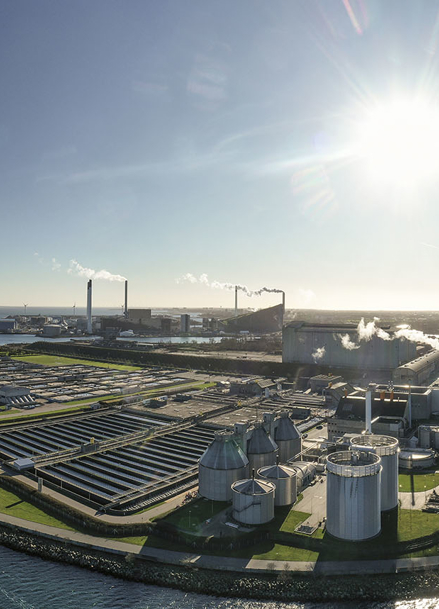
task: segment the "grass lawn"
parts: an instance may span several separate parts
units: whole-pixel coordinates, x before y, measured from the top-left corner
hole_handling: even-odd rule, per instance
[[[201,499],[197,500],[170,512],[158,518],[163,518],[163,520],[185,531],[196,532],[200,525],[217,514],[230,507],[230,502],[218,502]]]
[[[53,355],[34,355],[30,356],[15,356],[11,358],[20,361],[48,366],[59,366],[79,364],[97,367],[117,370],[132,371],[141,370],[142,368],[138,366],[116,364],[75,358]]]
[[[74,529],[61,521],[51,516],[42,510],[23,500],[13,493],[1,488],[0,489],[0,513],[8,514],[15,517],[24,519],[29,521],[73,531]]]
[[[424,512],[417,510],[404,510],[399,510],[398,523],[398,541],[404,541],[432,534],[439,529],[439,514]]]
[[[399,490],[402,492],[420,492],[434,488],[439,485],[439,474],[433,472],[425,474],[416,473],[404,474],[399,474]]]

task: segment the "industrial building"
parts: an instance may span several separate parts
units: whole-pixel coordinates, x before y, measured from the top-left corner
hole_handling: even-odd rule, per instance
[[[396,384],[406,384],[421,385],[428,381],[432,375],[437,374],[439,370],[439,351],[433,350],[396,368],[393,373],[393,379]]]
[[[408,396],[402,397],[389,394],[375,392],[372,401],[372,432],[397,438],[403,437],[409,421]],[[333,417],[328,420],[328,440],[334,441],[346,434],[361,434],[364,429],[366,412],[366,398],[363,392],[357,391],[349,395],[342,397]]]
[[[180,317],[180,332],[186,334],[190,332],[190,327],[191,323],[190,316],[189,314],[182,314]]]
[[[31,393],[29,388],[25,387],[19,387],[15,385],[4,385],[0,387],[0,406],[3,406],[7,409],[14,408],[33,408],[37,403]]]
[[[221,323],[225,331],[230,332],[272,333],[282,330],[284,307],[282,303],[271,307],[221,320]]]
[[[0,333],[7,332],[5,333],[13,332],[16,328],[16,320],[14,319],[10,319],[6,318],[4,319],[0,319]]]
[[[283,327],[283,363],[319,364],[325,366],[355,368],[363,370],[372,369],[392,370],[401,364],[416,358],[416,344],[402,338],[393,338],[393,340],[383,340],[374,334],[368,341],[358,342],[357,324],[322,324],[294,321]],[[392,331],[389,327],[384,329],[392,336]],[[347,344],[352,348],[343,347],[343,340]]]

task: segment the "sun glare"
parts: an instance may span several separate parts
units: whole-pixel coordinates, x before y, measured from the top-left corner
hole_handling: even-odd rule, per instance
[[[439,168],[439,109],[435,106],[423,102],[412,100],[395,100],[385,105],[377,106],[367,113],[366,119],[359,124],[358,143],[358,155],[362,160],[370,174],[371,179],[380,183],[385,182],[397,187],[416,184],[436,176]]]

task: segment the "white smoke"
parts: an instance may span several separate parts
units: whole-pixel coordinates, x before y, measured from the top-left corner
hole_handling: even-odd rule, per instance
[[[311,354],[314,360],[315,364],[316,363],[322,359],[324,357],[326,350],[325,346],[323,346],[318,348]]]
[[[220,282],[216,280],[210,281],[207,274],[204,273],[197,277],[191,273],[187,273],[176,279],[176,283],[193,283],[191,284],[199,283],[204,285],[213,289],[228,290],[233,290],[236,288],[240,291],[244,292],[247,296],[260,296],[263,292],[274,293],[283,293],[283,289],[263,287],[257,290],[250,290],[247,286],[243,285],[226,282]]]
[[[369,342],[375,334],[379,338],[386,341],[403,338],[412,342],[429,345],[434,349],[439,350],[439,338],[435,337],[431,337],[418,330],[411,329],[408,324],[402,324],[398,326],[398,330],[392,336],[377,325],[379,318],[375,317],[372,322],[365,323],[364,318],[361,319],[357,327],[358,342],[364,341]],[[361,346],[352,341],[349,334],[342,335],[338,334],[337,336],[340,340],[344,348],[350,350],[357,349]]]
[[[110,281],[123,282],[127,279],[121,275],[113,274],[104,269],[97,271],[90,268],[84,267],[78,262],[74,259],[70,260],[70,265],[67,271],[70,274],[94,280],[105,280]]]
[[[345,334],[345,335],[338,334],[337,336],[341,341],[343,347],[348,350],[352,350],[359,349],[360,347],[361,346],[351,341],[349,334]]]

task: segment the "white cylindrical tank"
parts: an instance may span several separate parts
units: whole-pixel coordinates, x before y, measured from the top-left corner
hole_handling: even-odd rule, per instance
[[[398,481],[398,465],[399,444],[398,440],[390,436],[378,435],[365,435],[353,437],[351,443],[351,450],[360,451],[373,452],[381,457],[382,470],[381,479],[381,511],[386,511],[397,507],[398,503],[398,492],[399,488]]]
[[[199,466],[199,493],[204,497],[216,501],[230,501],[232,498],[231,484],[234,482],[248,476],[248,460],[246,456],[233,439],[233,434],[229,431],[216,432],[213,442],[208,447],[200,459]]]
[[[276,488],[274,506],[283,506],[292,505],[297,499],[296,471],[291,468],[284,465],[275,465],[273,466],[267,466],[259,469],[258,474],[259,477],[270,482],[274,483]]]
[[[302,461],[294,461],[288,463],[288,466],[296,472],[296,486],[298,492],[302,490],[308,486],[314,479],[316,475],[316,466],[314,463]]]
[[[282,411],[277,421],[276,420],[277,425],[275,429],[274,436],[275,441],[278,447],[278,454],[280,463],[285,463],[290,459],[295,457],[301,453],[302,447],[302,438],[300,433],[294,423],[289,416],[288,411]]]
[[[233,518],[241,523],[253,525],[262,524],[269,522],[274,518],[274,507],[275,485],[271,482],[259,480],[252,478],[235,482],[232,484],[233,502]]]
[[[417,449],[409,449],[401,450],[399,458],[399,465],[402,470],[423,469],[428,469],[434,467],[435,457],[435,452],[431,449],[425,449],[419,448]]]
[[[247,445],[247,455],[249,462],[249,468],[250,474],[254,468],[256,472],[262,467],[275,464],[277,457],[277,446],[270,436],[264,428],[261,423],[256,423],[250,439]]]
[[[418,444],[420,448],[430,448],[431,446],[431,439],[430,441],[431,433],[430,426],[421,425],[418,429],[418,437],[419,441]]]
[[[327,475],[327,517],[326,528],[328,533],[337,538],[352,541],[360,541],[372,538],[379,534],[381,529],[381,458],[373,452],[342,451],[334,453],[328,456],[326,465]]]

